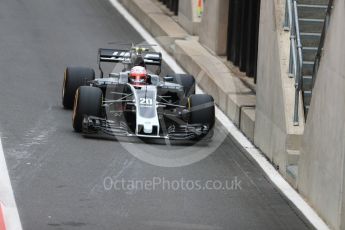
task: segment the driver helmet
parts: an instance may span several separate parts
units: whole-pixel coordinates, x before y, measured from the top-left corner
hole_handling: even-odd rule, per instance
[[[146,69],[144,67],[140,66],[135,66],[130,70],[129,77],[130,83],[134,85],[145,85],[147,82],[147,78],[148,78]]]

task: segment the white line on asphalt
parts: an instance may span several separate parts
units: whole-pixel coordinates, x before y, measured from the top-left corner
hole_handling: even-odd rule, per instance
[[[3,211],[4,219],[6,227],[6,230],[21,230],[22,228],[21,222],[19,216],[18,210],[16,204],[12,188],[9,175],[2,144],[1,137],[0,140],[0,201],[3,205]]]
[[[247,152],[258,164],[263,170],[271,181],[300,211],[316,229],[330,229],[325,223],[303,198],[287,182],[272,165],[263,155],[244,135],[222,111],[216,106],[216,117],[221,122],[231,135],[235,138],[238,143],[240,143]],[[184,71],[176,62],[158,43],[141,25],[117,0],[109,0],[116,9],[147,42],[151,44],[157,44],[154,49],[162,53],[163,60],[167,63],[175,73],[185,73]],[[196,88],[198,93],[204,93],[198,86]]]
[[[4,207],[1,201],[0,203],[0,230],[6,230],[5,218],[4,217]]]

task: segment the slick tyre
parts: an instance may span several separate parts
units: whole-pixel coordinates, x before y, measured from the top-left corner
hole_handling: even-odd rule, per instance
[[[174,77],[174,83],[176,83],[182,85],[184,89],[184,93],[185,97],[189,97],[191,95],[195,94],[195,79],[192,75],[184,74],[176,74],[172,76]]]
[[[76,90],[81,86],[85,85],[90,81],[95,79],[95,74],[94,70],[90,68],[80,67],[67,67],[64,74],[64,77],[62,89],[62,103],[64,108],[68,109],[72,109],[73,107],[74,98]]]
[[[102,90],[96,87],[86,86],[82,86],[77,89],[77,90],[75,94],[75,98],[74,102],[72,122],[74,130],[77,132],[81,132],[82,131],[82,127],[83,119],[85,115],[90,116],[95,116],[100,117],[101,113],[102,99]]]
[[[190,111],[190,115],[189,119],[191,124],[204,124],[208,125],[210,129],[214,127],[215,121],[215,111],[214,100],[212,96],[204,94],[198,94],[194,95],[189,96],[188,105]]]

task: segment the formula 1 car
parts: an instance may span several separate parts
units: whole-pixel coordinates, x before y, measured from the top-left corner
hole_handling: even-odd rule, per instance
[[[185,74],[171,74],[160,78],[162,59],[161,53],[149,51],[149,48],[133,46],[128,50],[114,49],[99,49],[98,56],[98,63],[101,77],[95,79],[95,72],[92,68],[78,67],[67,67],[65,71],[62,90],[62,104],[67,109],[73,109],[73,115],[72,119],[73,127],[76,132],[81,132],[85,135],[110,137],[123,136],[132,136],[152,138],[161,138],[181,140],[198,140],[210,135],[215,122],[215,110],[213,97],[205,94],[195,94],[195,80],[193,76]],[[122,71],[109,73],[108,77],[104,77],[104,73],[101,63],[105,62],[120,63],[123,67]],[[158,66],[156,73],[148,73],[148,66]]]

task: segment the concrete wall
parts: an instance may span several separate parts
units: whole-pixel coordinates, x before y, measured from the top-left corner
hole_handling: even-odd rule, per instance
[[[333,229],[345,229],[345,206],[344,202],[345,180],[344,178],[345,168],[344,156],[345,152],[345,46],[344,42],[345,34],[345,4],[344,0],[336,0],[332,14],[331,20],[324,47],[324,51],[313,93],[312,100],[302,144],[298,184],[299,191],[307,198],[312,205],[328,223]]]
[[[287,163],[287,150],[295,150],[299,148],[299,141],[303,131],[303,119],[301,119],[300,126],[294,127],[292,120],[293,115],[294,85],[294,80],[288,77],[289,39],[289,32],[283,31],[283,25],[285,5],[285,0],[266,0],[261,2],[260,28],[259,37],[258,63],[257,76],[257,94],[255,130],[254,135],[254,142],[270,160],[279,167],[280,172],[285,176]]]
[[[182,0],[180,1],[179,1],[178,22],[189,34],[194,35],[198,35],[201,18],[198,17],[197,14],[196,10],[197,6],[197,1],[195,0]]]
[[[214,0],[205,2],[204,11],[202,17],[200,35],[199,33],[200,43],[202,44],[214,53],[218,55],[226,55],[227,41],[228,16],[229,6],[229,0]]]

